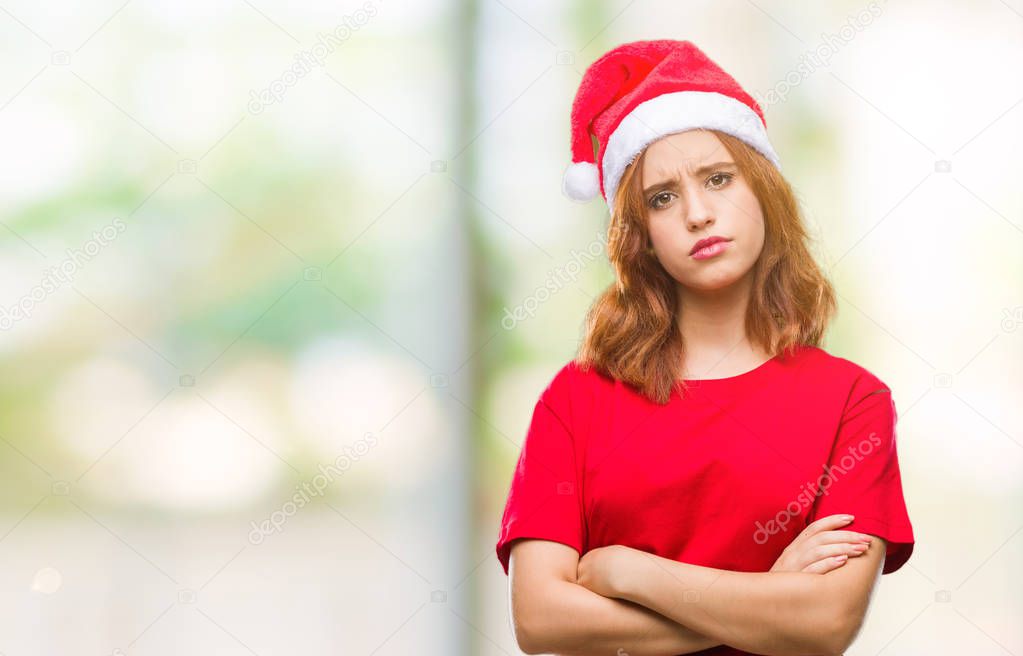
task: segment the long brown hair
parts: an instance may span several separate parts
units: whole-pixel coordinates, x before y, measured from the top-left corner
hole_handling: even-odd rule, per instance
[[[679,373],[686,349],[677,322],[677,284],[647,247],[649,242],[646,209],[640,185],[645,149],[627,168],[619,185],[608,229],[608,255],[617,279],[600,295],[587,313],[585,335],[576,360],[583,369],[592,366],[602,373],[630,384],[655,403],[666,404],[674,391],[687,389]],[[746,332],[752,342],[773,355],[790,352],[800,345],[819,346],[826,327],[835,311],[835,292],[808,250],[808,237],[794,193],[778,169],[760,153],[742,141],[726,133],[710,130],[721,140],[760,203],[765,225],[764,247],[754,267],[752,287],[745,322]]]

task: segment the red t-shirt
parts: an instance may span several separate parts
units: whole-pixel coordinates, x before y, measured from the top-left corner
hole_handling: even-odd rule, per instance
[[[883,574],[897,571],[913,552],[914,538],[903,495],[896,445],[896,411],[889,387],[865,368],[816,347],[802,345],[791,357],[777,356],[748,372],[727,378],[690,381],[685,398],[676,390],[666,406],[649,401],[631,386],[570,362],[560,369],[539,397],[512,479],[495,550],[506,575],[511,544],[517,538],[540,538],[566,544],[583,554],[602,545],[621,544],[686,563],[734,571],[767,572],[786,546],[813,520],[833,514],[854,514],[856,520],[839,528],[871,534],[888,540]],[[700,654],[746,654],[723,644]]]

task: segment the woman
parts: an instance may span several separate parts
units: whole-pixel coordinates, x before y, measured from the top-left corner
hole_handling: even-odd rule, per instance
[[[833,290],[812,259],[792,190],[781,175],[759,105],[726,73],[688,41],[642,41],[621,45],[594,62],[585,73],[572,109],[573,163],[566,174],[565,192],[580,201],[603,193],[611,211],[608,250],[617,280],[591,308],[580,355],[560,369],[540,396],[512,479],[496,551],[510,582],[513,623],[519,646],[528,653],[591,654],[841,654],[857,635],[879,576],[899,569],[913,552],[914,538],[903,496],[896,447],[896,413],[890,389],[871,372],[818,346],[834,309]]]

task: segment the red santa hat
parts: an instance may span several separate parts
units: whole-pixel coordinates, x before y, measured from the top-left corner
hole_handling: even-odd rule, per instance
[[[656,40],[625,43],[606,53],[590,65],[583,76],[571,110],[571,137],[572,163],[564,173],[563,192],[567,197],[583,201],[602,195],[613,210],[615,192],[627,166],[651,143],[666,135],[696,128],[715,129],[729,134],[752,146],[780,169],[780,163],[768,139],[763,114],[757,102],[726,72],[689,41]],[[594,157],[593,137],[598,142],[598,151]]]

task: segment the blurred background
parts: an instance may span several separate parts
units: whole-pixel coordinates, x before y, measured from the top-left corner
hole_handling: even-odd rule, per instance
[[[601,53],[625,41],[658,38],[692,39],[760,101],[786,176],[798,192],[819,258],[839,292],[840,310],[824,348],[869,368],[895,391],[902,479],[918,545],[908,565],[881,580],[865,629],[849,654],[1023,654],[1023,534],[1023,198],[1019,157],[1023,138],[1023,4],[1018,0],[935,3],[907,0],[829,3],[507,0],[326,2],[149,0],[43,4],[17,0],[0,9],[0,654],[518,654],[509,624],[507,582],[494,553],[501,511],[533,405],[550,378],[577,351],[584,313],[613,276],[603,252],[607,206],[573,203],[560,195],[561,175],[570,158],[567,117],[582,73]]]

